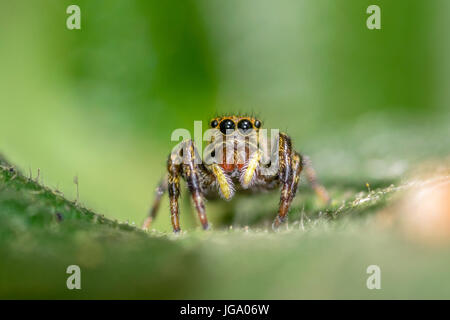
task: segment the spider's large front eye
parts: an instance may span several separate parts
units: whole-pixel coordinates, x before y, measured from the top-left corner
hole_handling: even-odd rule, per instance
[[[246,134],[250,133],[253,128],[252,123],[248,120],[240,120],[238,124],[238,128],[242,134]]]
[[[232,120],[228,119],[223,121],[220,123],[220,131],[224,134],[231,133],[235,128],[235,124]]]

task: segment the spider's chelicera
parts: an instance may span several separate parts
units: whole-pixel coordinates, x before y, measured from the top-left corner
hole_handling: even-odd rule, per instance
[[[156,216],[162,195],[168,190],[171,215],[171,220],[174,232],[180,232],[178,199],[180,195],[180,179],[185,180],[203,228],[208,230],[209,226],[204,205],[204,199],[215,199],[218,193],[223,199],[228,200],[232,199],[235,193],[243,190],[257,192],[281,188],[281,193],[278,213],[272,225],[273,229],[277,229],[286,219],[289,208],[296,193],[300,177],[300,172],[304,171],[311,186],[325,203],[330,201],[325,188],[318,183],[315,172],[312,167],[308,158],[293,150],[290,137],[283,133],[272,134],[270,144],[267,135],[267,130],[262,129],[262,122],[252,117],[227,116],[214,118],[210,122],[209,138],[201,159],[197,148],[191,139],[184,140],[170,153],[167,165],[167,174],[157,189],[155,199],[148,216],[144,223],[143,228],[148,229]]]

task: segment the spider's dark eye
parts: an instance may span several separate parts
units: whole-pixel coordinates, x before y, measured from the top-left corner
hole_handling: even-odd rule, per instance
[[[212,128],[213,128],[217,127],[218,123],[218,121],[217,120],[213,120],[210,124]]]
[[[227,134],[227,130],[228,132],[229,130],[228,134],[229,133],[235,129],[235,124],[232,120],[228,119],[223,121],[220,124],[220,130],[223,134]]]
[[[247,134],[251,131],[253,127],[251,122],[248,120],[240,120],[238,124],[238,128],[242,134]]]
[[[257,119],[254,123],[254,124],[256,128],[260,128],[261,126],[261,122],[258,120]]]

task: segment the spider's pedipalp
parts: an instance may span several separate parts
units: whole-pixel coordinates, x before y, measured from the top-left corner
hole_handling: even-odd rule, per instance
[[[248,160],[244,165],[240,176],[240,182],[243,188],[246,189],[250,187],[254,181],[256,176],[256,172],[258,167],[260,164],[260,162],[262,155],[260,150],[258,150],[251,154],[249,159]]]
[[[215,177],[218,187],[220,195],[226,200],[230,200],[233,196],[235,191],[234,188],[233,182],[232,182],[230,177],[224,173],[224,171],[220,166],[216,164],[212,164],[210,167],[211,171]]]

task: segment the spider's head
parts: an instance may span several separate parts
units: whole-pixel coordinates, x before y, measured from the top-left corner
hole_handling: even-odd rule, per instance
[[[227,116],[223,117],[219,117],[215,118],[210,121],[210,127],[214,129],[218,129],[222,135],[229,135],[234,134],[237,132],[242,135],[246,136],[252,134],[250,133],[256,132],[260,129],[262,125],[261,121],[252,117]]]
[[[210,127],[214,132],[210,139],[209,143],[205,150],[207,162],[210,155],[222,168],[225,172],[231,172],[237,169],[242,170],[245,162],[258,148],[259,131],[262,126],[261,121],[252,117],[244,116],[224,116],[215,118],[210,121]]]

